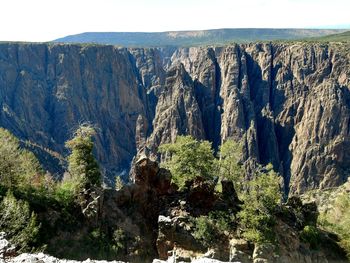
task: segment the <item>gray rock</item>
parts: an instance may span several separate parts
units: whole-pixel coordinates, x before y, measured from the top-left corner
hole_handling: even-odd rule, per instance
[[[6,239],[6,233],[4,232],[0,232],[0,260],[7,258],[7,257],[15,255],[15,247],[7,240]]]
[[[195,259],[190,262],[194,263],[229,263],[227,262],[226,262],[214,259],[208,258],[202,257],[204,258],[201,258]],[[169,258],[168,260],[164,261],[165,260],[154,259],[152,263],[173,263],[175,262],[173,258]],[[231,261],[229,262],[240,263],[239,261],[238,261]],[[179,263],[185,263],[182,261],[175,261]]]
[[[250,249],[247,241],[243,239],[231,239],[230,242],[230,261],[246,263],[248,263],[252,262],[252,255],[251,257],[252,252],[251,249]]]
[[[29,147],[45,160],[47,169],[62,173],[61,161],[66,153],[64,144],[78,124],[84,121],[92,122],[100,131],[96,137],[96,155],[102,167],[110,178],[129,169],[129,165],[134,155],[142,149],[150,149],[155,156],[158,144],[174,141],[177,135],[189,134],[199,139],[209,139],[215,147],[230,137],[243,142],[245,166],[249,172],[256,162],[271,163],[283,175],[284,189],[292,194],[302,193],[310,189],[325,188],[339,185],[347,181],[350,158],[350,141],[348,124],[350,117],[350,71],[349,44],[343,43],[320,44],[300,43],[246,44],[212,48],[196,47],[192,48],[124,49],[111,46],[90,46],[51,44],[30,44],[0,43],[0,125],[8,129],[21,138],[29,141]]]
[[[114,261],[96,260],[86,259],[88,260],[80,261],[73,260],[59,259],[42,253],[34,254],[30,254],[25,253],[13,258],[7,259],[6,262],[11,263],[124,263],[121,261]]]

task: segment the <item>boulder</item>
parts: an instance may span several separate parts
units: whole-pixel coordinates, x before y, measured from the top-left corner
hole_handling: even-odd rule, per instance
[[[275,260],[277,257],[276,253],[275,255],[276,247],[272,244],[269,243],[265,244],[255,244],[254,250],[253,253],[253,262],[256,263],[264,263],[275,262]]]
[[[16,246],[11,245],[11,243],[7,240],[6,239],[6,233],[4,232],[0,232],[0,260],[3,259],[14,256],[16,254],[15,247]]]
[[[158,229],[157,248],[160,259],[167,259],[169,255],[169,251],[173,251],[175,247],[181,250],[202,252],[205,250],[191,234],[190,227],[190,223],[186,217],[176,217],[172,218],[160,215],[158,218]]]
[[[216,183],[215,181],[210,181],[206,180],[202,177],[196,177],[196,178],[190,181],[186,182],[187,195],[187,199],[191,207],[195,210],[195,214],[205,213],[206,212],[211,210],[214,205],[215,200],[216,202],[216,197],[214,194],[214,190]]]
[[[252,261],[252,256],[251,258],[252,253],[252,249],[248,242],[246,240],[242,239],[235,239],[235,238],[230,240],[230,258],[229,258],[231,262],[235,262],[237,261],[243,263],[251,263]]]
[[[151,189],[156,191],[157,195],[163,195],[171,192],[172,187],[171,184],[171,175],[169,171],[163,168],[160,168],[158,163],[146,157],[142,157],[136,161],[134,166],[130,174],[130,178],[134,184],[140,186],[145,189]]]
[[[303,204],[301,198],[296,196],[290,196],[287,202],[283,208],[283,211],[279,214],[282,219],[290,225],[300,230],[301,230],[307,225],[316,226],[317,220],[319,214],[317,208],[316,202],[311,202]]]
[[[236,206],[243,203],[239,200],[237,193],[235,189],[232,181],[226,179],[222,179],[224,180],[221,180],[222,190],[222,197],[228,204],[232,206]]]

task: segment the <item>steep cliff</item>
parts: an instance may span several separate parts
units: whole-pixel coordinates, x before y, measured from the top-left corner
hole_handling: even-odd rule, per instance
[[[110,175],[128,170],[133,156],[146,145],[154,151],[160,143],[174,141],[176,134],[190,134],[200,139],[209,139],[215,147],[230,137],[242,140],[244,144],[244,157],[248,164],[257,161],[265,164],[271,162],[283,176],[286,192],[299,193],[311,188],[323,188],[342,184],[349,175],[350,155],[350,65],[349,44],[315,44],[305,43],[247,44],[210,48],[194,48],[124,49],[111,46],[44,44],[27,44],[1,43],[0,48],[0,125],[9,129],[16,135],[40,149],[49,150],[65,156],[64,143],[79,123],[87,121],[93,123],[99,130],[96,140],[96,155],[105,171]]]
[[[82,122],[90,122],[97,128],[98,132],[96,139],[96,155],[103,167],[110,171],[127,168],[131,159],[135,152],[135,123],[139,114],[147,114],[146,91],[143,87],[130,53],[125,49],[118,49],[111,46],[91,46],[87,47],[67,45],[44,45],[30,44],[26,45],[8,44],[1,44],[0,49],[0,83],[1,125],[9,129],[22,139],[31,141],[43,147],[51,149],[65,155],[64,143],[71,135],[72,131]]]

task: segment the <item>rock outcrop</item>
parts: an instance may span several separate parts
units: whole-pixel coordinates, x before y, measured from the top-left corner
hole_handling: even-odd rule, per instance
[[[124,263],[121,261],[114,261],[96,260],[92,260],[88,259],[84,261],[69,260],[65,259],[61,259],[41,253],[34,254],[24,253],[18,255],[16,252],[16,248],[6,239],[6,235],[4,232],[0,232],[0,263],[40,263],[38,262],[45,263],[77,263],[81,262],[86,263]]]
[[[229,137],[243,142],[247,170],[255,161],[264,164],[271,162],[283,177],[285,192],[292,194],[304,193],[307,189],[325,188],[342,184],[347,180],[348,175],[350,144],[350,69],[349,44],[274,43],[270,44],[245,44],[220,47],[125,49],[111,46],[46,44],[29,44],[1,43],[0,48],[0,125],[10,130],[37,153],[43,163],[48,163],[47,169],[54,167],[53,172],[59,171],[61,156],[67,154],[63,144],[81,122],[92,122],[99,131],[96,137],[96,156],[108,178],[114,178],[115,174],[127,174],[133,156],[140,150],[147,148],[154,154],[159,144],[173,141],[178,134],[190,134],[197,138],[210,140],[216,148]]]
[[[155,246],[157,238],[158,218],[162,205],[161,205],[163,196],[172,194],[173,190],[173,186],[171,183],[171,177],[170,172],[162,168],[159,168],[158,163],[143,157],[135,162],[132,175],[132,184],[123,186],[119,191],[109,190],[105,190],[102,206],[103,208],[99,220],[104,222],[112,229],[120,228],[124,230],[131,239],[130,243],[127,247],[127,259],[131,261],[138,260],[143,257],[145,261],[149,261],[152,256],[157,255],[157,251]]]
[[[174,257],[180,262],[227,262],[287,262],[299,262],[303,263],[314,262],[324,263],[333,262],[346,262],[345,253],[334,240],[335,236],[323,231],[319,232],[317,239],[317,248],[312,247],[313,241],[302,237],[302,232],[306,226],[316,227],[317,215],[317,207],[314,202],[303,204],[298,196],[290,198],[287,204],[280,206],[273,215],[276,223],[273,227],[276,243],[255,244],[242,238],[237,215],[242,203],[238,199],[232,182],[222,181],[222,192],[214,192],[215,180],[204,180],[199,177],[187,182],[185,188],[180,190],[171,183],[171,174],[166,170],[159,167],[157,162],[141,156],[135,163],[132,175],[133,183],[123,186],[120,190],[92,188],[77,198],[81,201],[85,198],[87,202],[81,202],[82,206],[74,205],[70,214],[66,208],[53,207],[46,210],[41,207],[41,213],[37,216],[47,218],[49,221],[42,221],[49,238],[42,248],[56,257],[41,253],[16,255],[16,248],[4,238],[4,234],[0,233],[0,262],[58,262],[74,263],[78,261],[59,259],[55,257],[79,259],[84,262],[105,262],[107,261],[84,260],[89,257],[98,259],[121,260],[128,262],[151,262],[155,257],[173,262]],[[60,211],[67,220],[50,227],[50,222],[58,220]],[[105,249],[113,244],[113,251]]]
[[[42,253],[32,254],[27,253],[23,253],[15,257],[9,258],[5,260],[0,259],[0,263],[125,263],[122,261],[115,261],[97,260],[93,260],[89,259],[82,261],[73,260],[61,259],[47,255]]]
[[[184,190],[179,191],[177,187],[171,183],[171,174],[163,168],[159,168],[158,163],[142,156],[134,164],[131,179],[133,183],[122,187],[119,191],[111,190],[106,190],[101,202],[102,212],[99,216],[99,221],[104,223],[108,229],[123,229],[128,237],[132,237],[126,246],[127,260],[134,261],[143,258],[147,263],[151,256],[158,256],[162,259],[168,258],[168,252],[172,250],[175,244],[178,243],[178,252],[183,251],[183,257],[189,259],[188,253],[200,253],[204,255],[207,249],[193,235],[193,217],[206,215],[213,210],[238,212],[240,202],[234,198],[225,198],[230,194],[236,196],[232,183],[224,182],[223,192],[219,194],[213,193],[216,182],[204,181],[201,177],[188,182]],[[222,249],[226,252],[228,256],[228,249]]]
[[[1,261],[1,260],[7,258],[7,257],[15,255],[15,248],[6,238],[6,233],[4,232],[0,232],[0,263]]]
[[[185,189],[180,191],[171,185],[171,176],[166,170],[159,168],[157,163],[146,158],[142,158],[136,162],[133,171],[133,180],[135,184],[124,186],[122,190],[113,193],[117,198],[112,199],[104,198],[105,210],[109,212],[104,215],[105,219],[111,220],[109,226],[112,222],[120,224],[122,217],[120,212],[124,213],[129,224],[142,229],[142,251],[146,248],[151,254],[151,242],[155,245],[156,251],[152,252],[160,258],[172,263],[175,254],[177,262],[201,262],[205,260],[218,260],[234,262],[252,262],[256,263],[265,262],[317,262],[321,263],[332,262],[346,262],[344,251],[339,247],[333,237],[327,233],[320,232],[316,250],[307,240],[302,238],[302,232],[306,226],[316,227],[318,212],[315,202],[303,203],[299,197],[290,197],[287,203],[279,207],[274,216],[276,223],[273,230],[276,236],[276,244],[255,244],[240,238],[237,231],[238,218],[235,216],[240,209],[241,202],[238,198],[232,183],[227,181],[222,181],[222,193],[213,193],[216,182],[208,181],[198,178],[187,182]],[[230,213],[233,217],[231,234],[210,233],[216,235],[214,243],[205,243],[194,234],[197,228],[196,218],[203,216],[207,217],[214,213]],[[124,194],[130,190],[130,195]],[[114,207],[110,206],[114,201]],[[124,206],[125,202],[129,206]]]

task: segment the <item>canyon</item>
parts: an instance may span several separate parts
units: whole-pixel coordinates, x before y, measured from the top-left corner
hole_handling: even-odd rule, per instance
[[[95,154],[105,175],[108,185],[117,174],[127,179],[133,157],[138,153],[156,156],[157,147],[163,143],[173,142],[177,135],[189,134],[198,139],[209,140],[216,151],[222,142],[230,138],[241,141],[243,148],[243,159],[247,171],[257,163],[265,164],[272,163],[283,179],[284,190],[288,194],[300,194],[310,189],[322,189],[342,185],[349,178],[350,156],[350,45],[346,43],[332,43],[278,42],[270,43],[235,44],[221,47],[161,48],[121,48],[109,45],[71,44],[0,43],[0,126],[9,130],[22,140],[23,145],[34,151],[47,170],[59,177],[64,169],[65,143],[80,124],[90,122],[96,129]]]

